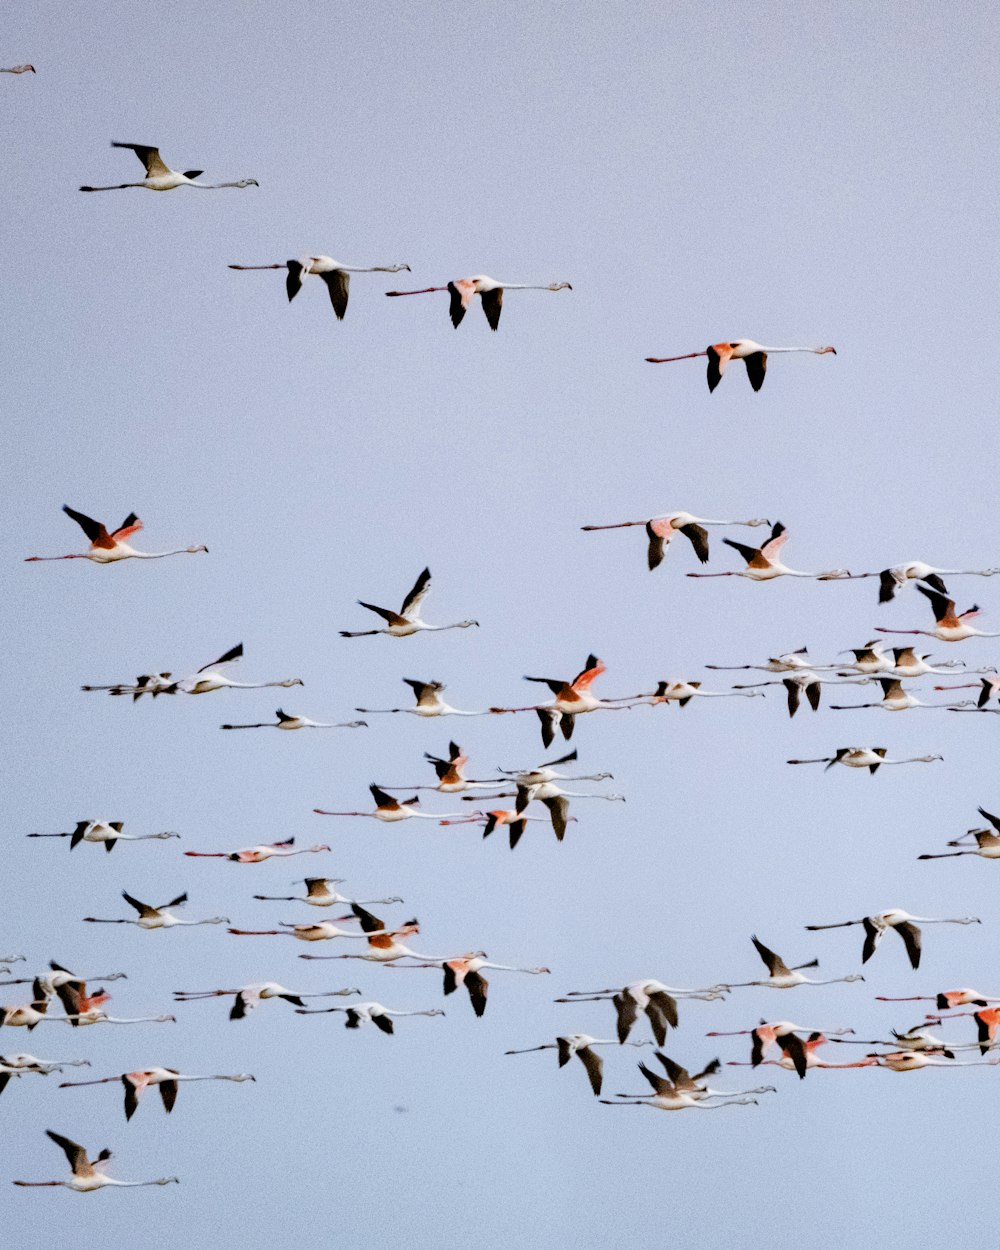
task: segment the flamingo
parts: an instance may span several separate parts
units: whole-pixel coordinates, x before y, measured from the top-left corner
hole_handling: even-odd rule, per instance
[[[256,1081],[256,1076],[246,1073],[227,1075],[185,1075],[176,1070],[163,1067],[154,1067],[148,1069],[129,1072],[114,1076],[84,1081],[61,1082],[59,1088],[78,1087],[120,1082],[125,1088],[124,1105],[126,1121],[130,1120],[137,1109],[139,1097],[147,1087],[156,1086],[159,1090],[165,1111],[168,1115],[173,1110],[180,1082],[209,1081],[224,1081],[237,1082]]]
[[[738,526],[755,527],[771,524],[769,520],[759,518],[746,521],[713,520],[694,516],[685,512],[672,512],[643,520],[601,525],[585,525],[580,528],[588,532],[640,526],[644,527],[648,538],[647,559],[649,570],[653,571],[662,561],[666,550],[677,533],[682,533],[690,542],[698,559],[704,564],[709,561],[709,536],[704,526]]]
[[[704,357],[708,359],[707,379],[710,393],[717,387],[730,360],[743,360],[746,366],[747,374],[754,391],[760,391],[764,381],[768,354],[784,353],[837,354],[833,346],[813,347],[766,347],[750,339],[739,339],[712,345],[702,351],[664,358],[645,357],[647,363],[667,363],[682,360]]]
[[[949,1010],[962,1005],[985,1007],[993,1003],[1000,1003],[1000,996],[992,997],[968,987],[943,991],[931,996],[914,996],[896,997],[876,996],[876,1001],[903,1002],[934,1002],[939,1011]]]
[[[980,693],[976,705],[978,709],[984,709],[991,699],[1000,699],[1000,674],[995,671],[990,677],[983,676],[978,683],[972,683],[956,685],[945,685],[935,686],[934,689],[940,691],[966,689],[980,687]]]
[[[866,963],[874,953],[877,946],[888,929],[894,929],[903,941],[913,970],[919,968],[922,943],[921,931],[916,923],[951,923],[965,925],[982,922],[978,917],[946,918],[933,918],[914,916],[899,908],[869,915],[858,920],[829,924],[804,926],[809,932],[858,925],[864,927],[865,937],[862,955],[862,964]]]
[[[294,849],[295,838],[290,838],[283,841],[246,848],[229,853],[221,852],[211,853],[188,851],[183,853],[190,857],[223,858],[235,863],[250,864],[260,863],[271,858],[288,858],[300,854],[329,852],[331,848],[326,844]]]
[[[814,712],[819,710],[823,684],[865,684],[869,678],[842,679],[822,678],[816,672],[803,669],[781,679],[733,686],[734,691],[743,691],[755,687],[779,685],[783,686],[786,692],[789,717],[794,717],[802,701],[804,697]]]
[[[46,1129],[46,1135],[63,1150],[70,1165],[71,1175],[70,1180],[59,1180],[34,1182],[15,1180],[11,1183],[21,1187],[64,1187],[80,1193],[92,1192],[105,1187],[138,1187],[179,1183],[179,1177],[166,1177],[148,1181],[119,1181],[105,1175],[103,1169],[112,1156],[111,1151],[105,1147],[94,1160],[88,1160],[85,1148],[65,1137]]]
[[[943,756],[936,754],[897,760],[885,759],[887,748],[882,747],[846,747],[837,749],[834,757],[822,757],[814,759],[793,759],[785,762],[795,765],[821,763],[826,765],[826,772],[837,763],[852,768],[868,768],[873,776],[880,767],[918,762],[933,762],[942,760]]]
[[[489,982],[481,974],[481,969],[504,970],[532,975],[549,974],[549,967],[518,967],[491,962],[484,951],[473,951],[456,958],[441,960],[426,959],[422,962],[406,966],[413,968],[442,967],[444,975],[443,993],[448,996],[461,986],[467,990],[476,1017],[482,1017],[486,1010]]]
[[[556,759],[527,769],[499,770],[505,779],[494,784],[501,785],[515,782],[519,789],[526,792],[532,788],[557,780],[568,780],[575,781],[586,780],[601,781],[613,779],[613,774],[606,772],[600,772],[596,774],[574,775],[563,774],[555,771],[559,765],[577,760],[578,752],[574,750]],[[526,793],[521,809],[527,805],[528,797]]]
[[[99,564],[109,564],[132,558],[147,559],[157,559],[178,554],[208,553],[208,548],[203,545],[185,547],[167,551],[151,553],[137,551],[125,541],[144,527],[135,513],[130,513],[118,528],[109,532],[104,524],[63,504],[63,511],[77,523],[90,541],[90,547],[86,552],[55,556],[34,556],[25,558],[25,562],[35,562],[70,559],[86,559]]]
[[[978,1046],[981,1053],[985,1054],[995,1045],[1000,1024],[1000,1010],[996,1007],[988,1007],[984,1006],[972,1012],[958,1012],[948,1016],[937,1018],[935,1022],[940,1024],[942,1019],[951,1019],[968,1016],[972,1016],[976,1020],[978,1032]]]
[[[145,693],[184,694],[195,695],[209,693],[226,688],[251,689],[300,686],[304,684],[301,678],[255,683],[240,683],[219,672],[219,668],[239,660],[245,652],[241,642],[212,662],[198,669],[195,674],[163,685],[161,680],[169,675],[160,674],[160,681],[149,677],[140,677],[134,687],[124,683],[103,686],[87,685],[80,687],[84,691],[106,691],[115,696],[132,695],[134,699]]]
[[[23,64],[0,69],[0,73],[8,73],[18,75],[28,72],[35,73],[37,72],[34,66],[30,64]]]
[[[954,1057],[953,1051],[975,1048],[976,1043],[966,1044],[948,1043],[932,1033],[922,1025],[917,1025],[903,1032],[891,1029],[892,1041],[865,1039],[847,1039],[835,1038],[830,1040],[839,1044],[894,1047],[901,1050],[910,1050],[942,1054],[950,1058]]]
[[[938,568],[920,561],[909,561],[878,572],[848,573],[844,575],[846,579],[861,579],[873,577],[879,577],[879,603],[884,604],[893,600],[898,590],[902,588],[911,580],[922,582],[942,595],[947,595],[947,589],[941,576],[957,576],[974,575],[984,577],[989,577],[1000,574],[1000,568],[992,568],[980,570],[962,570]]]
[[[811,1029],[787,1021],[767,1022],[762,1020],[754,1029],[723,1032],[715,1031],[705,1034],[712,1037],[750,1035],[752,1039],[751,1066],[758,1067],[763,1060],[763,1056],[771,1045],[777,1044],[788,1058],[800,1079],[804,1079],[808,1064],[807,1042],[796,1035],[801,1032],[807,1033],[814,1046],[821,1043],[817,1040],[823,1035],[840,1036],[853,1033],[854,1029]]]
[[[917,858],[922,860],[952,857],[963,855],[976,855],[988,859],[1000,859],[1000,818],[979,807],[979,814],[989,821],[994,829],[973,829],[948,842],[948,846],[961,847],[964,840],[971,836],[975,838],[977,844],[975,849],[965,848],[950,852],[934,854],[921,854]]]
[[[355,708],[356,711],[366,714],[404,713],[424,717],[433,717],[451,715],[471,717],[490,714],[494,709],[488,709],[481,711],[468,711],[455,709],[444,702],[439,696],[446,687],[443,683],[435,681],[422,681],[411,679],[401,679],[413,690],[417,704],[411,708],[371,709],[367,708]]]
[[[103,191],[136,187],[163,192],[186,186],[202,189],[245,188],[259,185],[256,179],[249,178],[218,184],[204,184],[193,181],[204,172],[199,170],[176,171],[169,168],[162,159],[157,147],[112,141],[111,147],[132,150],[145,168],[146,176],[142,181],[104,186],[81,186],[78,190],[86,192]]]
[[[408,957],[424,961],[435,966],[442,962],[442,957],[425,955],[414,951],[396,939],[400,936],[406,936],[419,932],[419,924],[415,918],[391,932],[386,931],[379,920],[379,929],[366,929],[369,950],[360,954],[346,954],[327,956],[300,954],[299,959],[309,960],[356,959],[388,965],[401,958]],[[362,926],[366,926],[363,919]]]
[[[512,708],[491,707],[491,713],[516,713],[534,710],[540,719],[543,747],[547,749],[553,741],[556,728],[560,729],[564,738],[568,739],[572,736],[576,715],[599,710],[630,710],[626,707],[614,706],[622,700],[603,700],[591,693],[590,688],[595,680],[607,670],[603,661],[590,653],[583,668],[571,681],[525,676],[524,680],[549,686],[554,696],[551,703]]]
[[[515,810],[519,815],[531,800],[537,800],[547,808],[553,829],[558,840],[563,841],[569,819],[570,798],[600,799],[606,801],[626,801],[625,795],[616,793],[602,794],[566,791],[552,782],[547,782],[529,787],[519,787],[516,792],[499,792],[492,797],[511,797],[516,794]]]
[[[351,987],[335,991],[305,993],[292,991],[277,982],[262,982],[232,989],[219,989],[204,991],[174,991],[175,1001],[188,1002],[218,997],[233,996],[234,1002],[229,1014],[230,1021],[242,1019],[262,1001],[273,999],[281,999],[295,1006],[304,1006],[304,1000],[308,998],[361,995],[361,989]]]
[[[30,1055],[16,1055],[12,1056],[0,1056],[0,1094],[4,1091],[12,1078],[32,1074],[47,1076],[55,1072],[61,1072],[66,1066],[89,1066],[89,1061],[81,1060],[47,1061],[37,1059]]]
[[[300,941],[312,942],[346,938],[357,940],[366,940],[368,935],[365,931],[359,933],[338,928],[333,921],[319,921],[310,923],[293,923],[279,922],[282,927],[274,930],[244,930],[230,927],[227,931],[231,934],[241,936],[287,936]],[[409,924],[417,922],[407,922],[398,930],[388,931],[388,936],[395,936],[404,930],[410,932]],[[339,920],[350,920],[351,916],[335,918]]]
[[[468,816],[455,820],[442,820],[441,825],[480,824],[484,826],[482,837],[486,838],[498,828],[508,827],[510,848],[514,849],[525,831],[526,823],[530,821],[537,821],[543,823],[550,823],[550,817],[532,817],[521,814],[516,809],[496,809],[484,812],[476,812]],[[557,832],[557,838],[561,841],[565,830],[561,833]],[[566,817],[565,820],[575,820],[575,817]]]
[[[666,1111],[675,1111],[688,1109],[711,1110],[736,1105],[758,1105],[755,1097],[735,1097],[709,1102],[704,1094],[697,1097],[688,1092],[681,1092],[670,1078],[658,1074],[641,1062],[637,1066],[655,1092],[648,1095],[618,1095],[616,1099],[601,1099],[602,1104],[621,1107],[630,1105],[643,1106]]]
[[[504,1055],[516,1055],[556,1049],[558,1053],[558,1065],[561,1069],[575,1056],[580,1059],[586,1071],[594,1095],[599,1096],[602,1090],[603,1076],[603,1059],[593,1048],[606,1045],[619,1046],[617,1039],[599,1039],[586,1034],[559,1035],[554,1042],[524,1049],[505,1050]],[[630,1046],[639,1047],[653,1044],[647,1040],[624,1043]]]
[[[838,654],[853,654],[855,658],[853,665],[846,666],[856,672],[867,675],[874,675],[891,672],[895,667],[895,658],[890,659],[887,650],[888,645],[886,640],[871,640],[860,648],[850,648]]]
[[[850,974],[844,977],[822,980],[815,980],[803,975],[801,969],[818,967],[819,961],[815,959],[804,964],[788,967],[780,956],[768,948],[754,935],[751,940],[761,959],[768,969],[768,977],[763,980],[756,980],[744,983],[726,983],[726,989],[754,986],[781,989],[790,989],[800,985],[826,985],[836,983],[862,981],[866,978],[860,974]]]
[[[652,1031],[658,1045],[664,1045],[668,1026],[678,1028],[678,999],[686,998],[710,1001],[725,998],[726,986],[718,985],[701,989],[681,989],[665,985],[657,980],[648,979],[633,982],[620,989],[607,989],[596,991],[569,991],[565,997],[555,999],[559,1003],[572,1003],[596,1001],[612,1001],[617,1014],[617,1034],[620,1042],[625,1043],[640,1011],[644,1012],[649,1020]]]
[[[685,707],[694,697],[764,697],[762,692],[742,687],[734,687],[732,691],[720,692],[701,691],[701,682],[671,679],[659,681],[655,690],[650,693],[641,693],[631,697],[631,705],[636,706],[645,704],[651,706],[662,704],[676,703],[681,707]]]
[[[891,712],[898,712],[918,708],[937,710],[947,710],[967,706],[969,701],[952,704],[937,704],[925,703],[909,692],[903,689],[900,678],[882,676],[876,679],[883,690],[883,697],[881,701],[850,705],[830,705],[831,710],[855,710],[865,708],[875,708]]]
[[[217,917],[191,921],[179,919],[172,915],[169,909],[180,906],[187,901],[187,894],[183,893],[166,903],[156,907],[141,902],[123,890],[122,897],[138,914],[138,919],[104,919],[85,917],[85,921],[90,923],[129,924],[148,930],[164,929],[180,926],[189,927],[208,924],[231,924],[228,917]]]
[[[720,1071],[722,1062],[717,1058],[713,1059],[699,1072],[692,1076],[687,1069],[677,1063],[659,1049],[653,1053],[664,1068],[668,1076],[680,1093],[688,1094],[697,1099],[762,1094],[772,1092],[777,1092],[775,1086],[764,1086],[738,1091],[718,1091],[705,1084],[700,1083],[705,1077],[713,1075]]]
[[[893,667],[884,671],[886,675],[908,678],[913,678],[930,674],[953,674],[955,670],[964,668],[964,662],[956,660],[943,661],[936,667],[928,663],[929,654],[917,655],[913,646],[891,648]],[[945,689],[945,687],[935,687],[935,689]]]
[[[340,1006],[313,1009],[305,1008],[296,1008],[296,1014],[320,1014],[336,1012],[346,1013],[345,1027],[349,1029],[357,1029],[370,1022],[383,1032],[390,1035],[394,1033],[393,1017],[425,1016],[429,1017],[442,1016],[446,1013],[440,1007],[421,1010],[402,1010],[390,1009],[375,1001],[369,1001],[345,1007]]]
[[[367,727],[367,722],[360,720],[342,723],[328,723],[318,722],[297,714],[290,714],[279,708],[275,714],[278,719],[274,722],[266,722],[234,724],[227,723],[220,726],[221,730],[237,730],[242,729],[273,728],[289,731],[310,728],[352,728]]]
[[[340,631],[340,636],[350,638],[385,634],[399,638],[425,631],[436,632],[459,628],[478,627],[479,622],[469,619],[447,625],[429,625],[420,618],[420,609],[431,588],[431,574],[429,568],[425,568],[421,573],[403,601],[399,613],[358,600],[359,605],[376,614],[387,622],[387,628],[362,631]]]
[[[844,576],[844,570],[838,569],[816,573],[793,570],[782,563],[779,553],[787,541],[788,535],[784,525],[779,521],[773,526],[771,536],[759,549],[723,537],[723,542],[738,552],[746,562],[746,569],[713,573],[687,573],[688,577],[702,578],[736,576],[756,581],[768,581],[783,576],[787,576],[819,580],[835,580]]]
[[[381,787],[386,790],[433,790],[443,793],[457,793],[475,789],[492,790],[506,785],[506,779],[472,781],[465,778],[463,770],[469,758],[455,742],[451,740],[447,760],[425,752],[423,757],[433,765],[439,783],[434,786],[405,785]]]
[[[764,664],[747,664],[728,666],[713,664],[705,664],[706,669],[717,671],[743,671],[752,670],[776,673],[796,672],[801,670],[816,671],[829,671],[838,666],[820,666],[813,664],[808,655],[808,648],[802,647],[796,651],[769,658]]]
[[[956,1060],[952,1058],[936,1057],[920,1051],[907,1050],[886,1054],[874,1054],[868,1057],[878,1066],[897,1072],[903,1072],[921,1069],[930,1066],[947,1067],[970,1066],[998,1066],[999,1060]]]
[[[816,1052],[817,1048],[824,1044],[829,1040],[838,1041],[838,1038],[827,1039],[822,1033],[814,1032],[801,1042],[804,1053],[804,1069],[809,1070],[816,1068],[825,1069],[853,1069],[873,1066],[872,1060],[868,1058],[850,1063],[839,1064],[827,1062],[819,1057]],[[796,1060],[785,1046],[784,1042],[780,1042],[783,1051],[779,1060],[761,1059],[757,1062],[749,1061],[727,1061],[727,1066],[779,1066],[788,1071],[797,1071]]]
[[[35,979],[32,1003],[14,1006],[0,1007],[0,1026],[25,1027],[31,1032],[39,1023],[59,1022],[83,1026],[105,1023],[120,1024],[176,1022],[173,1016],[130,1018],[111,1017],[94,1005],[75,1015],[47,1016],[48,998],[40,979]],[[85,1001],[106,1001],[108,995],[102,994]]]
[[[354,811],[348,812],[313,809],[314,813],[329,816],[345,816],[374,818],[385,823],[393,823],[412,818],[420,818],[437,820],[443,817],[456,817],[463,814],[459,812],[440,814],[425,813],[414,810],[414,806],[420,802],[419,796],[415,795],[410,798],[399,800],[377,785],[373,783],[368,787],[376,804],[374,811],[368,812]]]
[[[959,642],[971,637],[1000,637],[1000,632],[982,631],[968,623],[981,613],[976,604],[959,615],[955,612],[955,601],[918,583],[917,589],[929,599],[935,618],[935,626],[933,630],[909,629],[905,630],[876,627],[879,632],[886,633],[920,635],[934,637],[943,642]]]
[[[110,853],[118,841],[158,840],[179,838],[181,834],[174,832],[160,832],[141,835],[122,834],[123,822],[110,822],[90,820],[77,821],[74,831],[55,833],[30,833],[24,836],[35,838],[70,838],[70,852],[81,842],[103,844],[106,852]]]
[[[334,889],[330,889],[330,883],[335,885],[343,883],[344,879],[333,879],[321,877],[311,877],[303,880],[307,890],[306,896],[271,896],[253,895],[254,899],[265,901],[300,901],[316,907],[328,907],[339,903],[348,905],[381,904],[387,905],[404,903],[405,899],[395,896],[386,898],[363,900],[354,900],[340,894]]]
[[[286,287],[288,302],[292,301],[301,288],[304,276],[314,274],[320,277],[327,287],[333,309],[338,320],[343,320],[348,305],[350,277],[351,273],[392,273],[411,270],[408,264],[364,267],[344,264],[328,256],[320,255],[288,260],[280,263],[257,265],[229,264],[230,269],[243,271],[258,270],[287,270]]]
[[[541,290],[556,291],[573,288],[568,282],[556,282],[544,285],[514,284],[499,281],[485,275],[477,275],[472,277],[449,281],[446,286],[439,286],[407,291],[391,291],[384,293],[390,297],[447,291],[450,295],[449,314],[453,325],[456,329],[464,317],[474,296],[480,296],[484,313],[492,330],[497,331],[501,313],[504,290]]]

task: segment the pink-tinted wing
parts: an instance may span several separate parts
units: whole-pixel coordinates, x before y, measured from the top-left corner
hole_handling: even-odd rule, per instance
[[[123,541],[135,533],[143,530],[143,525],[141,521],[134,513],[130,513],[123,522],[122,525],[112,532],[111,536],[116,542]]]
[[[286,849],[292,847],[295,841],[294,837],[283,841],[279,841],[268,845],[272,848],[275,849]]]
[[[760,549],[762,555],[769,561],[775,558],[788,540],[788,534],[783,525],[779,522],[775,527],[771,537]]]
[[[585,668],[576,676],[571,684],[573,690],[578,692],[588,690],[597,677],[606,671],[606,667],[601,660],[592,654],[588,658]]]

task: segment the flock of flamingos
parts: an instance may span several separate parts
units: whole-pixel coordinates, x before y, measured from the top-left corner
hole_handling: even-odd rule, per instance
[[[424,783],[370,785],[371,805],[358,810],[315,809],[320,816],[397,822],[414,819],[480,826],[484,838],[503,828],[513,850],[534,821],[548,826],[563,840],[579,800],[621,801],[622,794],[567,785],[610,781],[609,771],[578,773],[576,750],[552,746],[573,737],[579,716],[712,698],[764,697],[767,687],[783,687],[789,716],[819,709],[824,686],[864,686],[832,709],[865,708],[899,713],[915,708],[990,714],[1000,713],[1000,676],[995,668],[975,668],[879,637],[819,663],[805,649],[729,666],[761,677],[707,690],[700,679],[662,679],[649,690],[614,697],[595,692],[606,665],[592,654],[573,677],[526,677],[550,695],[524,705],[458,709],[446,702],[439,681],[403,678],[410,693],[400,707],[355,709],[361,719],[318,720],[279,708],[274,719],[224,723],[224,731],[361,729],[373,715],[394,714],[428,718],[535,714],[547,760],[476,778],[467,776],[469,758],[456,740],[424,759],[430,766]],[[681,989],[647,977],[620,986],[564,993],[557,1003],[606,1003],[590,1010],[612,1036],[570,1032],[506,1054],[555,1051],[560,1068],[579,1058],[592,1093],[607,1105],[702,1111],[753,1104],[774,1085],[730,1089],[717,1058],[692,1073],[664,1050],[684,999],[721,1000],[739,987],[792,988],[864,980],[856,970],[833,978],[809,977],[819,960],[790,964],[755,936],[750,941],[764,969],[748,980]],[[176,914],[188,895],[150,904],[122,891],[128,915],[81,918],[90,924],[133,925],[145,930],[220,924],[230,935],[280,937],[308,944],[330,942],[347,952],[298,958],[438,970],[444,996],[464,991],[477,1017],[487,1010],[490,971],[544,976],[550,969],[494,962],[481,950],[429,954],[409,944],[421,932],[417,919],[388,919],[400,897],[354,898],[340,892],[340,879],[310,875],[298,895],[253,894],[253,899],[335,910],[332,918],[238,929],[226,915],[183,919]],[[771,1019],[710,1037],[746,1036],[751,1046],[747,1066],[781,1068],[803,1078],[813,1069],[882,1067],[894,1072],[998,1063],[991,1056],[1000,1020],[1000,997],[957,987],[890,1001],[931,1003],[921,1023],[882,1039],[856,1039],[852,1030]],[[649,518],[584,526],[585,531],[644,530],[648,570],[656,570],[681,534],[702,566],[710,561],[709,528],[766,530],[760,546],[721,537],[741,565],[686,576],[833,580],[877,579],[881,604],[914,583],[934,626],[876,633],[922,635],[943,644],[1000,635],[977,628],[977,606],[959,613],[943,578],[996,575],[1000,568],[941,569],[916,560],[876,570],[797,570],[782,562],[788,533],[781,521],[711,519],[677,511]],[[174,1022],[175,1016],[123,1017],[107,1013],[108,984],[126,973],[77,974],[56,963],[28,977],[9,976],[21,955],[5,957],[4,985],[29,985],[30,999],[0,1007],[0,1027],[151,1025]],[[365,999],[360,988],[301,988],[293,976],[291,988],[273,981],[174,992],[178,1004],[222,998],[235,1022],[268,1000],[282,1000],[300,1014],[330,1013],[353,1031],[370,1025],[391,1036],[399,1021],[445,1014],[437,1004],[408,1010]],[[298,677],[244,682],[230,675],[244,651],[239,644],[191,672],[167,670],[82,688],[132,700],[303,685]],[[83,559],[99,564],[208,552],[204,544],[148,553],[131,545],[143,524],[133,512],[115,529],[68,506],[63,509],[88,541],[83,550],[26,557],[32,561]],[[805,926],[812,931],[858,926],[863,932],[860,964],[870,961],[885,933],[896,932],[913,969],[920,968],[923,925],[978,925],[978,917],[922,917],[892,908],[857,918]],[[155,1065],[142,1070],[62,1083],[62,1087],[122,1085],[126,1120],[134,1115],[147,1088],[157,1087],[166,1112],[172,1112],[181,1084],[206,1081],[253,1082],[249,1073],[199,1075]],[[344,639],[382,634],[403,639],[424,631],[475,629],[475,619],[435,624],[422,619],[432,575],[424,568],[397,609],[358,601],[378,626],[342,629]],[[835,354],[834,348],[769,347],[741,338],[680,356],[647,358],[655,363],[704,357],[709,391],[714,391],[732,361],[743,361],[753,390],[761,390],[769,356],[781,353]],[[230,266],[235,269],[284,269],[289,301],[309,274],[326,283],[337,319],[346,313],[351,273],[408,271],[409,265],[351,267],[322,255],[274,264]],[[448,292],[450,318],[457,328],[477,295],[491,329],[498,330],[504,289],[563,290],[569,283],[509,285],[481,275],[390,296]],[[126,1182],[107,1176],[108,1149],[91,1158],[86,1148],[49,1130],[69,1163],[69,1178],[13,1182],[21,1186],[63,1186],[82,1193],[108,1186],[167,1185],[178,1177]],[[145,170],[143,180],[80,190],[249,188],[255,179],[205,185],[198,170],[172,171],[153,147],[115,143],[134,152]],[[71,830],[30,833],[28,837],[69,839],[69,850],[144,840],[173,841],[177,832],[125,833],[123,822],[86,818]],[[656,1064],[638,1063],[645,1089],[604,1098],[604,1055],[652,1045]],[[847,745],[819,759],[787,761],[870,770],[941,760],[940,754],[891,759],[885,746]],[[986,826],[972,828],[921,859],[966,855],[1000,859],[1000,817],[979,809]],[[184,856],[223,858],[241,865],[329,852],[329,845],[298,846],[291,840],[229,851],[185,850]],[[0,1056],[0,1092],[15,1078],[56,1073],[87,1062],[10,1053]],[[822,1057],[828,1043],[865,1047],[860,1058],[839,1064]],[[905,683],[924,677],[945,678],[932,688],[948,697],[918,698]],[[424,811],[421,794],[430,791],[451,797],[454,810]],[[974,1020],[976,1037],[956,1023],[951,1034],[943,1020]],[[1,72],[35,72],[28,64]]]

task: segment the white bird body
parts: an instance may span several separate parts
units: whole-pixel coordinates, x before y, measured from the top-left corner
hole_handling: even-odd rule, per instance
[[[122,833],[123,822],[112,822],[96,820],[78,821],[73,832],[57,833],[30,833],[27,837],[41,837],[70,838],[70,848],[71,852],[80,842],[103,844],[109,853],[118,841],[159,840],[178,838],[181,834],[174,832],[163,832],[140,835]]]
[[[85,922],[112,924],[131,924],[149,931],[182,926],[187,927],[208,924],[231,924],[228,917],[217,917],[194,921],[183,920],[174,916],[169,909],[181,905],[188,900],[186,893],[176,897],[168,903],[157,907],[144,904],[123,890],[122,896],[138,913],[138,919],[116,919],[108,920],[90,917],[84,917]]]
[[[79,191],[90,192],[132,188],[141,188],[159,192],[169,191],[184,186],[202,189],[244,188],[259,185],[255,179],[246,179],[220,184],[205,184],[196,182],[202,171],[189,170],[184,172],[171,169],[162,160],[158,148],[151,146],[117,142],[112,141],[112,147],[132,150],[144,166],[146,177],[138,182],[100,186],[83,185]]]

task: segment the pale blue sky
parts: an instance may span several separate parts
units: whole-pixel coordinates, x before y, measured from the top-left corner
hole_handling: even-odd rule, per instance
[[[0,1178],[60,1176],[47,1126],[115,1154],[120,1178],[179,1174],[181,1187],[96,1197],[8,1190],[4,1228],[12,1246],[76,1235],[231,1248],[371,1240],[414,1247],[661,1246],[666,1236],[708,1250],[751,1237],[783,1250],[809,1243],[911,1242],[963,1215],[969,1247],[992,1245],[973,1143],[989,1139],[996,1073],[776,1073],[780,1094],[722,1117],[619,1115],[589,1097],[581,1070],[501,1053],[575,1030],[607,1035],[611,1010],[553,1006],[557,993],[649,976],[684,985],[757,976],[751,931],[797,962],[819,955],[826,976],[857,969],[859,936],[803,933],[802,925],[897,906],[922,914],[982,915],[983,929],[932,928],[919,975],[890,938],[862,984],[790,994],[737,990],[727,1004],[690,1004],[666,1050],[684,1064],[747,1054],[702,1035],[771,1017],[852,1026],[869,1037],[920,1018],[871,999],[969,984],[997,993],[995,892],[989,864],[915,861],[973,823],[977,804],[995,808],[993,717],[831,712],[787,718],[782,697],[583,718],[574,739],[586,771],[611,770],[628,804],[582,804],[563,846],[535,825],[513,856],[501,840],[415,821],[397,828],[312,817],[311,808],[365,805],[367,782],[427,781],[422,752],[467,745],[475,772],[542,759],[534,718],[428,722],[392,717],[349,735],[220,734],[221,721],[266,718],[277,704],[324,720],[405,697],[400,677],[440,678],[459,708],[526,700],[522,672],[572,676],[591,649],[606,659],[611,695],[807,644],[818,657],[867,640],[876,624],[927,625],[927,605],[910,590],[881,610],[872,584],[690,582],[693,556],[681,543],[648,575],[640,531],[583,535],[578,526],[668,511],[783,519],[794,568],[999,561],[981,465],[997,455],[990,327],[995,316],[996,20],[986,4],[633,5],[440,3],[9,7],[2,62],[34,61],[38,76],[3,77],[3,361],[9,441],[3,472],[11,612],[4,651],[19,706],[8,745],[7,865],[14,901],[0,944],[88,971],[124,966],[112,1005],[125,1016],[171,1010],[171,991],[274,978],[305,989],[356,983],[391,1006],[439,1005],[438,974],[301,963],[298,945],[208,929],[155,934],[87,927],[80,916],[121,914],[120,888],[156,901],[187,888],[192,916],[224,913],[248,928],[301,917],[302,908],[253,902],[311,870],[347,877],[359,893],[402,893],[429,952],[484,948],[500,962],[550,965],[547,979],[496,975],[483,1021],[456,995],[445,1018],[402,1022],[394,1039],[300,1018],[279,1002],[232,1026],[221,1003],[180,1006],[175,1027],[11,1033],[3,1048],[91,1058],[96,1076],[153,1064],[257,1074],[258,1084],[185,1089],[169,1120],[151,1098],[126,1126],[116,1090],[57,1091],[55,1077],[8,1087]],[[157,668],[186,672],[243,640],[242,680],[302,676],[305,688],[131,704],[77,690]],[[79,547],[61,503],[111,521],[137,510],[149,550],[204,541],[211,555],[116,567],[18,562]],[[839,356],[777,358],[759,396],[737,368],[709,398],[700,361],[653,369],[642,360],[745,334],[770,343],[836,344]],[[356,277],[342,325],[314,280],[288,308],[280,274],[233,274],[227,262],[265,263],[316,251],[358,264],[410,263],[413,275]],[[387,302],[381,291],[483,272],[514,282],[572,281],[573,292],[510,294],[496,336],[477,310],[454,332],[444,296]],[[395,603],[426,563],[435,575],[430,620],[480,619],[481,630],[405,639],[340,640],[364,615],[353,600]],[[159,144],[172,165],[261,183],[245,192],[79,195],[76,186],[138,178],[138,164],[108,140]],[[944,764],[868,775],[787,769],[785,758],[880,742],[895,755],[942,751]],[[77,849],[22,837],[89,817],[124,820],[132,832],[176,828],[185,841]],[[333,855],[246,868],[181,858],[180,849],[226,849],[290,835],[333,845]],[[954,590],[1000,629],[1000,590],[964,579]],[[608,1055],[608,1091],[640,1089],[631,1050]],[[987,642],[935,650],[982,665],[999,654]],[[716,536],[713,568],[736,567]]]

